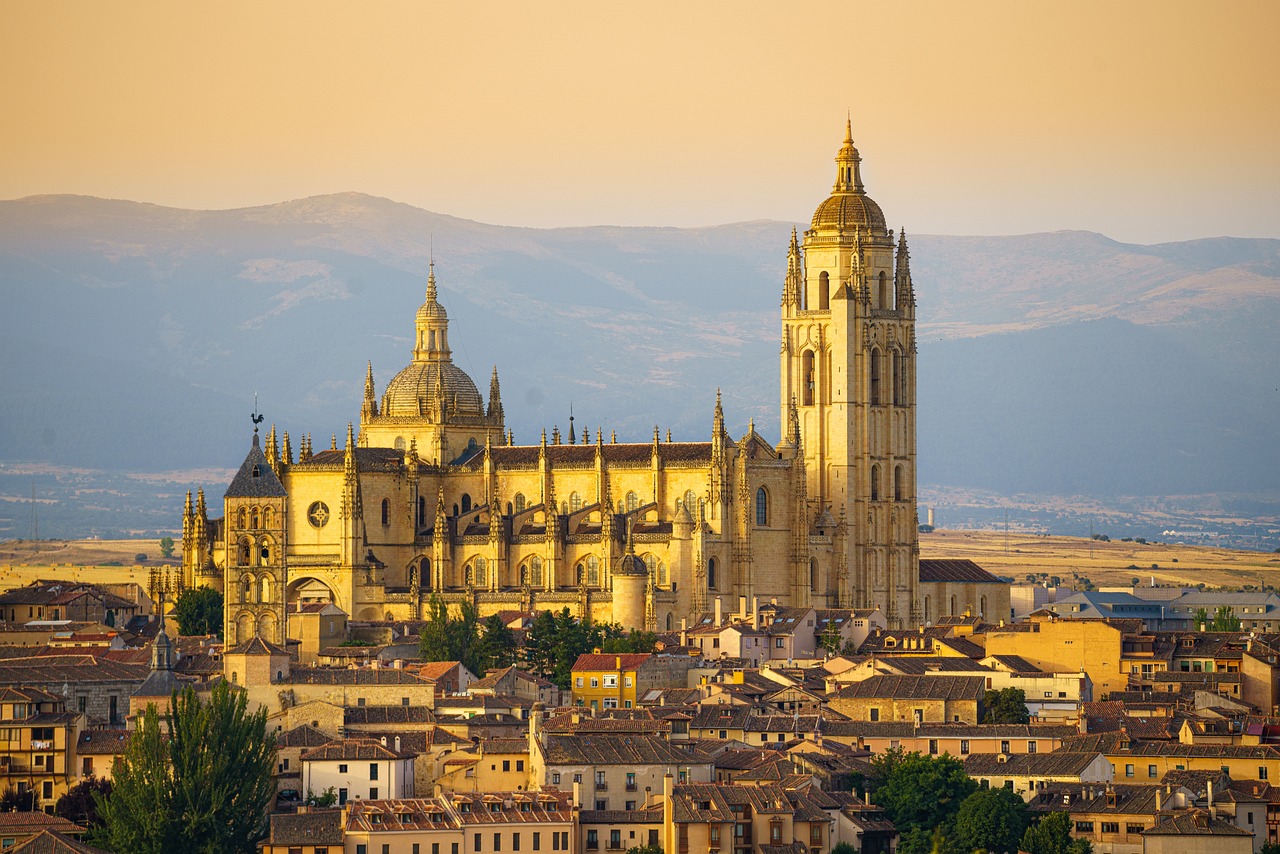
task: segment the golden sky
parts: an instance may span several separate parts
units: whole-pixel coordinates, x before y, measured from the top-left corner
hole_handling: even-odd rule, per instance
[[[64,2],[9,0],[0,6],[0,199],[43,193],[79,193],[201,208],[239,207],[349,189],[384,196],[431,210],[499,224],[546,226],[595,224],[700,225],[763,218],[805,222],[830,186],[846,112],[851,112],[866,185],[892,222],[913,233],[996,234],[1087,228],[1125,241],[1154,242],[1221,235],[1280,237],[1280,2],[831,2],[292,2]]]

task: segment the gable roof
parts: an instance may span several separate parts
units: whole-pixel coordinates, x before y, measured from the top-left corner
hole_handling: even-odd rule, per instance
[[[924,582],[959,582],[982,583],[1002,583],[998,578],[970,559],[928,559],[922,558],[919,562],[919,581]]]

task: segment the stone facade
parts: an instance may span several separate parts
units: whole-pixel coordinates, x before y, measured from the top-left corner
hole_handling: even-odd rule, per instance
[[[280,645],[294,630],[285,624],[300,603],[332,602],[356,621],[422,618],[430,596],[476,603],[483,617],[501,610],[569,609],[577,615],[647,630],[672,630],[720,598],[758,597],[801,608],[880,608],[893,629],[926,621],[925,595],[939,615],[980,597],[937,581],[921,587],[916,527],[916,428],[915,297],[905,236],[886,229],[884,215],[862,186],[859,155],[848,132],[836,158],[837,181],[801,239],[792,232],[781,306],[780,442],[770,443],[751,425],[742,437],[729,436],[719,397],[714,404],[709,441],[677,443],[655,431],[650,442],[620,443],[602,429],[544,433],[536,444],[516,445],[506,423],[496,367],[485,400],[470,377],[451,362],[448,316],[439,301],[433,265],[415,322],[412,361],[378,394],[370,364],[358,424],[327,450],[313,450],[310,435],[301,435],[296,459],[288,432],[257,439],[224,500],[223,519],[209,519],[202,492],[184,513],[183,585],[206,584],[225,590],[227,643],[242,643],[254,635]],[[640,573],[622,566],[629,553],[644,565]]]

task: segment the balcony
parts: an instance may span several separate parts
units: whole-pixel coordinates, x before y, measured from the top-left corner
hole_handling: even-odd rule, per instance
[[[634,792],[638,791],[638,785],[634,782],[627,782],[624,787],[626,792]]]
[[[607,791],[608,787],[607,782],[603,780],[595,780],[594,786],[596,791]]]
[[[31,740],[31,750],[53,750],[54,744],[52,740]]]

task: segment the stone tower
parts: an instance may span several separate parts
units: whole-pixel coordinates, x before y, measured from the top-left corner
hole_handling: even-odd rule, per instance
[[[257,636],[278,646],[285,643],[285,604],[287,580],[285,571],[287,494],[270,459],[262,452],[256,428],[251,448],[224,496],[225,544],[224,591],[226,624],[224,636],[229,647]],[[268,443],[272,458],[276,457],[273,432]]]
[[[847,124],[845,140],[836,157],[837,172],[832,194],[818,206],[801,244],[793,230],[782,300],[781,391],[781,433],[785,436],[795,429],[793,418],[798,418],[800,452],[804,457],[809,520],[817,520],[823,513],[848,516],[843,548],[848,570],[838,597],[857,607],[882,607],[891,626],[915,625],[920,621],[916,495],[915,304],[904,234],[896,243],[879,206],[866,194],[860,173],[860,157]]]

